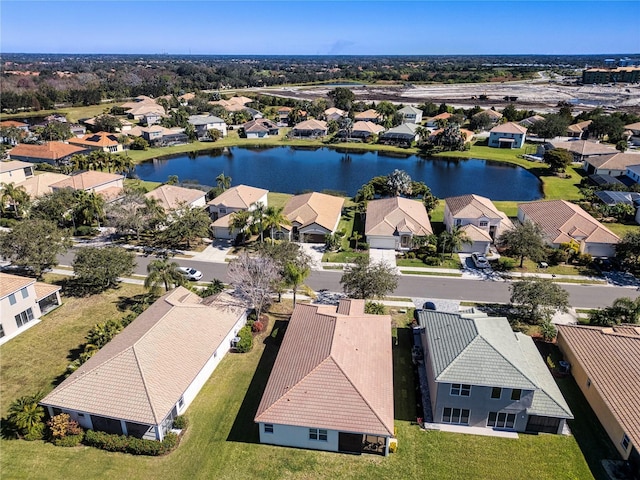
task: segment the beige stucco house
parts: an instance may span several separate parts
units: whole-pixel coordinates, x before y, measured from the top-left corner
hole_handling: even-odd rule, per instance
[[[414,247],[414,241],[416,237],[424,237],[433,233],[429,218],[424,205],[421,201],[398,197],[387,198],[369,201],[367,206],[365,226],[365,237],[371,248],[402,250],[406,251]]]
[[[123,190],[124,175],[108,173],[99,171],[86,171],[68,177],[58,182],[49,185],[53,191],[60,189],[69,188],[76,190],[82,190],[99,194],[104,197],[106,201],[111,201],[119,197]]]
[[[157,200],[166,212],[172,212],[187,207],[187,208],[206,207],[205,196],[206,198],[206,192],[196,189],[185,188],[173,185],[162,185],[157,188],[145,194],[145,197]]]
[[[10,184],[12,183],[17,184],[22,182],[25,180],[34,176],[33,165],[30,163],[14,160],[4,161],[0,162],[0,183]]]
[[[213,222],[211,226],[215,238],[232,239],[238,234],[230,228],[231,218],[231,214],[242,210],[253,211],[259,203],[266,207],[268,206],[268,190],[244,185],[238,185],[228,189],[207,203],[210,216]]]
[[[335,233],[339,223],[344,202],[344,198],[315,192],[291,197],[285,206],[283,213],[291,223],[291,225],[282,225],[276,235],[281,238],[295,241],[315,243],[324,243],[326,235]]]

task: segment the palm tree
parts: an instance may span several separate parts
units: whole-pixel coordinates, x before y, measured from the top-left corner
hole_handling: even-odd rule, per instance
[[[243,240],[247,233],[250,229],[252,224],[252,213],[246,210],[240,210],[242,211],[233,212],[230,218],[229,227],[233,230],[237,231],[242,236]]]
[[[223,172],[217,176],[215,180],[218,187],[223,191],[227,190],[231,185],[232,178],[229,176],[225,176],[224,172]]]
[[[165,291],[169,290],[171,286],[176,286],[183,285],[185,281],[183,276],[178,271],[179,266],[177,263],[166,258],[162,258],[151,261],[146,268],[148,273],[144,283],[144,287],[152,292],[156,293],[160,291],[160,286],[164,285]]]
[[[458,226],[454,226],[450,232],[448,232],[448,242],[451,248],[452,256],[453,253],[458,251],[462,248],[463,244],[471,244],[473,243],[466,233]]]
[[[38,393],[34,395],[24,396],[17,399],[12,402],[9,408],[8,415],[9,420],[12,422],[22,435],[26,435],[32,432],[42,421],[45,415],[43,407],[37,405],[44,395]]]
[[[252,224],[258,226],[260,239],[260,243],[263,243],[264,223],[264,218],[266,210],[265,205],[261,202],[257,202],[255,207],[252,213]]]
[[[412,191],[412,181],[410,176],[403,170],[395,169],[393,172],[387,175],[386,184],[390,194],[394,196],[407,195],[411,195]]]
[[[70,162],[74,170],[85,170],[89,169],[89,159],[87,155],[81,154],[75,154],[70,158]]]
[[[354,240],[355,244],[355,250],[358,251],[358,244],[359,240],[363,238],[361,234],[359,232],[355,231],[354,231],[351,238]]]
[[[13,183],[2,183],[0,186],[1,193],[0,200],[0,208],[2,212],[5,212],[8,205],[12,207],[15,217],[18,218],[23,216],[19,213],[25,211],[30,199],[29,195],[22,186],[17,186]]]
[[[291,223],[287,217],[283,213],[284,207],[269,206],[265,211],[264,228],[270,229],[270,238],[273,239],[274,235],[274,229],[278,228],[282,225],[290,225]]]
[[[94,218],[97,222],[99,228],[100,226],[100,219],[104,217],[104,209],[105,201],[103,197],[93,192],[87,192],[83,190],[79,190],[74,193],[76,203],[74,207],[74,217],[78,220],[81,225],[92,225]]]
[[[310,272],[310,268],[308,264],[303,264],[296,262],[286,262],[284,270],[284,278],[286,285],[291,287],[293,292],[293,302],[294,308],[296,303],[296,296],[298,288],[305,280]]]

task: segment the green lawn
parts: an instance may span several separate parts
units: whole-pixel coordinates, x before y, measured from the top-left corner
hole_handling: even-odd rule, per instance
[[[322,262],[339,263],[352,263],[356,257],[368,257],[368,252],[362,251],[356,252],[352,250],[345,250],[347,251],[333,252],[325,252],[323,255]]]
[[[397,266],[402,267],[410,267],[433,268],[439,268],[460,269],[462,266],[459,260],[458,255],[452,255],[451,257],[447,256],[444,257],[441,264],[436,266],[427,265],[421,260],[417,258],[411,259],[407,258],[397,259],[396,262]]]
[[[140,186],[144,188],[148,193],[161,185],[161,182],[145,181],[137,179],[124,179],[125,186]]]
[[[284,207],[287,202],[292,196],[291,194],[280,193],[272,192],[270,191],[267,196],[267,202],[269,206],[278,207]]]
[[[1,114],[0,119],[2,120],[20,118],[25,118],[46,116],[55,113],[59,113],[65,115],[70,122],[77,123],[79,119],[86,118],[90,118],[101,114],[109,110],[114,106],[120,105],[125,102],[120,102],[118,103],[103,103],[99,105],[68,107],[57,109],[27,112],[23,112],[12,114]]]
[[[640,226],[636,224],[632,225],[619,223],[607,223],[603,224],[608,228],[614,233],[620,237],[622,237],[628,233],[636,233],[640,231]]]

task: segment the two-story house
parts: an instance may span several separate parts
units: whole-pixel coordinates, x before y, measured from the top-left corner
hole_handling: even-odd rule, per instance
[[[209,131],[214,129],[220,131],[223,137],[227,137],[227,125],[224,120],[213,115],[191,115],[188,119],[189,123],[194,126],[198,139],[204,139],[209,138]]]
[[[40,317],[61,304],[59,293],[62,287],[37,281],[33,278],[24,277],[0,272],[0,345],[6,342],[39,322]]]
[[[423,114],[422,110],[412,106],[406,106],[396,112],[402,115],[402,123],[407,123],[418,124],[418,125],[422,122]]]
[[[420,328],[433,423],[527,432],[562,433],[567,419],[573,419],[573,415],[531,337],[513,332],[507,319],[502,317],[489,317],[482,313],[459,314],[420,309],[417,314]]]
[[[22,182],[27,179],[34,176],[33,165],[30,163],[14,160],[10,161],[6,161],[0,162],[0,183],[8,184],[12,183],[16,184]]]
[[[510,122],[497,126],[491,129],[488,144],[487,146],[499,148],[522,148],[524,144],[526,137],[527,128],[514,122]]]
[[[255,209],[258,203],[268,207],[268,190],[245,185],[238,185],[225,190],[224,192],[207,203],[209,214],[213,222],[211,226],[215,238],[230,239],[234,238],[237,233],[230,226],[232,213],[244,210],[251,211]]]

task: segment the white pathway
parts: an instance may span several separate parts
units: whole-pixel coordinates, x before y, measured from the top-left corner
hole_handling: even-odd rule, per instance
[[[316,243],[300,243],[300,245],[305,252],[310,256],[311,260],[311,270],[323,270],[322,263],[322,259],[325,249],[325,245]]]
[[[397,268],[396,259],[396,254],[395,250],[387,249],[382,249],[370,248],[369,253],[370,263],[379,262],[384,262],[389,266],[393,268]]]

